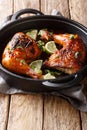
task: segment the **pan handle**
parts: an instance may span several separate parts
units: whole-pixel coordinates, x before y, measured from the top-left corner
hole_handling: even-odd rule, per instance
[[[42,12],[35,9],[25,8],[27,9],[23,9],[18,11],[13,15],[11,19],[12,21],[17,20],[20,16],[24,14],[31,13],[37,15],[44,15]]]
[[[45,86],[56,90],[65,88],[72,87],[80,82],[83,78],[81,74],[79,73],[77,74],[74,75],[76,76],[72,77],[74,78],[70,80],[62,83],[63,82],[56,82],[56,83],[52,81],[48,81],[50,80],[42,82],[43,86],[44,84]]]
[[[61,12],[55,9],[53,9],[51,13],[51,15],[55,15],[60,17],[64,17]]]

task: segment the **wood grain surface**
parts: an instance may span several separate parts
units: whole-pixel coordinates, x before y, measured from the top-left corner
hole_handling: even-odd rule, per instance
[[[46,96],[44,100],[44,130],[55,130],[53,129],[58,130],[80,130],[80,121],[79,112],[71,106],[68,102],[63,99],[57,97],[51,96]]]
[[[61,98],[54,96],[49,96],[51,95],[45,96],[36,94],[26,95],[19,94],[11,95],[11,99],[9,95],[2,95],[1,93],[0,98],[0,130],[87,130],[87,113],[81,112],[80,112],[73,107],[69,102]],[[87,1],[85,0],[24,0],[0,0],[0,20],[1,20],[10,14],[14,13],[17,11],[21,9],[28,8],[32,8],[40,10],[45,14],[51,14],[52,10],[55,9],[59,10],[63,15],[64,16],[70,18],[79,22],[86,26],[87,26],[87,16],[86,18],[87,10]]]
[[[69,17],[69,11],[68,4],[68,0],[41,0],[41,11],[45,14],[51,14],[51,13],[53,9],[57,9],[59,11],[64,15],[62,16]]]
[[[9,95],[0,94],[0,130],[6,130],[7,128],[8,119],[9,109]],[[0,21],[1,21],[7,16],[11,14],[12,14],[13,1],[11,0],[3,0],[5,1],[1,0],[0,1]],[[11,4],[8,4],[9,3]]]
[[[0,94],[0,130],[6,130],[7,125],[8,121],[9,107],[9,96],[7,95]]]
[[[38,9],[38,11],[40,7],[39,0],[14,0],[14,12],[15,12],[21,9],[30,8]]]
[[[12,14],[13,10],[13,0],[0,0],[0,20],[4,19],[5,17],[11,14]]]
[[[87,11],[87,0],[68,0],[70,1],[69,4],[70,14],[72,19],[79,22],[87,27],[87,15],[86,17]]]
[[[20,127],[20,130],[42,130],[43,116],[43,99],[41,95],[13,95],[12,97],[11,95],[10,111],[8,123],[8,127],[7,130],[18,130]]]

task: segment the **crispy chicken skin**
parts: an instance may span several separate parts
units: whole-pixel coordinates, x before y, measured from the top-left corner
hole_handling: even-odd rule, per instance
[[[21,74],[27,75],[33,78],[39,79],[41,76],[41,74],[39,73],[37,73],[30,68],[29,63],[33,61],[38,58],[41,54],[41,50],[38,47],[36,42],[28,36],[25,34],[21,32],[17,33],[16,33],[11,40],[7,45],[3,53],[2,58],[2,65],[8,69],[9,70],[16,73]]]
[[[54,40],[55,44],[58,45],[58,50],[49,56],[49,58],[44,62],[43,66],[50,68],[51,68],[63,71],[64,73],[71,74],[75,73],[80,70],[83,66],[86,60],[86,52],[84,44],[81,38],[76,34],[77,35],[71,34],[54,34],[50,35],[49,32],[45,31],[44,33],[40,33],[45,35],[41,35],[41,39],[42,39],[47,42],[47,41]],[[29,65],[32,61],[36,60],[41,56],[42,52],[42,50],[38,47],[37,42],[30,37],[26,35],[26,34],[22,32],[18,32],[13,36],[11,40],[7,45],[4,50],[2,57],[2,65],[9,70],[16,73],[26,75],[35,79],[40,79],[42,78],[42,74],[39,72],[34,71]],[[61,48],[59,46],[60,44]]]
[[[48,67],[54,68],[62,71],[66,73],[71,74],[75,73],[81,69],[85,61],[86,56],[86,52],[83,42],[80,37],[76,34],[77,35],[65,34],[55,34],[54,33],[53,38],[56,44],[58,44],[62,45],[62,48],[59,50],[58,50],[49,57],[49,59],[45,61],[44,65]]]
[[[48,30],[42,29],[44,30],[40,30],[39,35],[40,35],[40,39],[47,41],[48,41],[52,39],[52,36]]]

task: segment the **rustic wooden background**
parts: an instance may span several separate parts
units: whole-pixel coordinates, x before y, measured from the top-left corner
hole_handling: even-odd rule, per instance
[[[83,112],[81,112],[72,107],[67,101],[59,97],[53,96],[45,96],[38,94],[40,95],[27,95],[17,94],[9,96],[9,95],[0,94],[0,130],[87,130],[87,113]],[[45,14],[51,14],[52,9],[56,9],[60,11],[64,16],[72,19],[77,21],[81,23],[87,27],[87,0],[0,0],[0,20],[11,14],[12,14],[20,9],[27,8],[32,8],[40,10]]]

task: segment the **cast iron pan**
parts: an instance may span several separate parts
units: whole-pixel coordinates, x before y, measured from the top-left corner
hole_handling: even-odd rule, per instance
[[[11,72],[4,68],[1,63],[2,55],[4,49],[6,45],[12,36],[16,33],[20,31],[23,31],[31,29],[39,29],[46,28],[54,30],[63,30],[64,32],[71,33],[76,33],[82,38],[86,48],[87,48],[87,28],[75,21],[67,19],[67,18],[56,16],[49,15],[45,15],[41,12],[33,9],[24,9],[19,11],[12,16],[11,21],[0,30],[0,74],[6,81],[11,87],[20,88],[26,91],[35,92],[45,92],[57,90],[70,87],[75,87],[75,85],[79,84],[83,79],[83,78],[87,76],[87,61],[84,67],[78,72],[74,74],[55,79],[44,80],[40,80],[34,79],[24,76],[19,75]],[[21,14],[31,13],[36,15],[32,16],[29,16],[24,18],[20,18]]]

